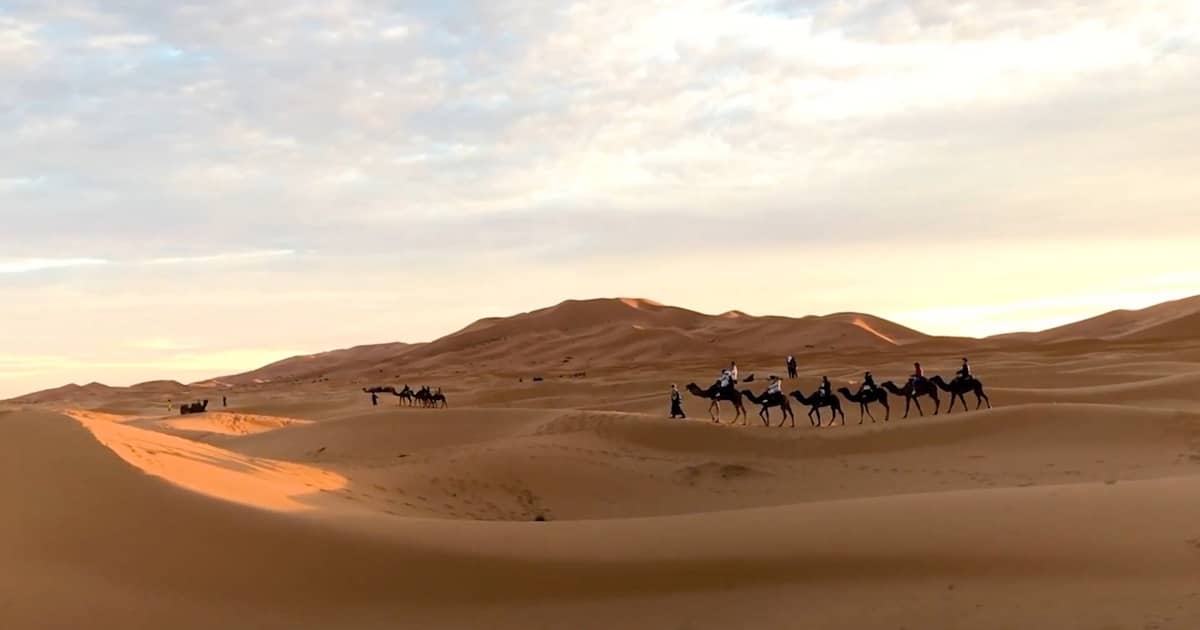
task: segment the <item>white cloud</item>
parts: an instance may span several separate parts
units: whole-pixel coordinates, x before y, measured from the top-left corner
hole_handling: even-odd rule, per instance
[[[146,260],[144,264],[155,265],[188,265],[221,264],[244,262],[286,257],[294,255],[296,251],[287,249],[220,253],[208,255],[157,258]]]
[[[154,37],[150,35],[138,33],[116,33],[89,37],[85,42],[88,47],[97,49],[114,50],[145,46],[155,41]]]
[[[109,264],[109,260],[94,258],[25,258],[27,259],[0,260],[0,274],[20,274],[80,267],[91,267]]]
[[[13,192],[35,188],[45,183],[45,178],[41,176],[36,177],[0,177],[0,193],[9,192]]]

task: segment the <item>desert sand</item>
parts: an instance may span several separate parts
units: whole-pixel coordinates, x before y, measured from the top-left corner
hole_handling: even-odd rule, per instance
[[[131,388],[70,386],[0,404],[0,433],[9,452],[0,461],[4,517],[0,519],[0,628],[527,628],[1200,629],[1200,299],[1133,313],[1117,313],[1051,331],[978,340],[935,338],[864,314],[799,319],[756,317],[736,312],[707,316],[639,300],[579,301],[512,318],[488,319],[430,344],[371,346],[290,360],[250,373],[189,385],[161,381]],[[854,390],[864,370],[901,383],[914,359],[947,378],[967,353],[995,408],[948,414],[903,417],[903,401],[893,400],[892,418],[860,423],[857,405],[846,404],[847,426],[812,429],[798,404],[797,428],[763,428],[752,405],[748,426],[711,423],[705,402],[684,394],[689,420],[667,420],[667,387],[694,381],[706,386],[732,357],[758,393],[789,352],[798,356],[801,377],[785,386],[811,393],[824,375]],[[362,386],[407,384],[444,386],[450,409],[406,408],[387,395],[373,408]],[[168,414],[164,403],[226,394],[231,406],[188,417]]]

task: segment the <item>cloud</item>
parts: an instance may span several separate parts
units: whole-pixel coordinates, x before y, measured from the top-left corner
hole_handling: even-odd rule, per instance
[[[154,37],[149,35],[136,33],[119,33],[117,34],[109,34],[90,37],[86,40],[86,45],[92,48],[110,50],[116,50],[144,46],[155,41]]]
[[[296,251],[283,249],[281,250],[271,250],[240,252],[234,252],[178,257],[165,257],[146,260],[143,264],[154,265],[190,265],[227,264],[262,260],[286,257],[294,255]]]
[[[45,177],[40,176],[38,177],[0,177],[0,193],[13,192],[32,189],[47,182]]]
[[[93,258],[62,258],[58,259],[48,258],[28,258],[30,259],[0,260],[0,274],[21,274],[52,270],[66,269],[80,267],[90,267],[110,264],[108,260]]]

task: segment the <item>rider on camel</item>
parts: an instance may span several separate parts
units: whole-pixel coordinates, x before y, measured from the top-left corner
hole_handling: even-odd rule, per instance
[[[769,380],[770,380],[768,387],[765,393],[765,396],[770,398],[782,396],[782,382],[777,375],[771,375]]]
[[[739,377],[738,368],[736,362],[731,361],[730,367],[728,371],[732,380],[732,384],[735,385],[739,382]]]
[[[956,374],[956,379],[960,381],[968,381],[972,379],[972,374],[968,359],[965,356],[962,360],[962,366]]]
[[[914,362],[914,373],[910,376],[909,385],[915,390],[917,386],[925,382],[925,377],[920,362]]]
[[[818,392],[823,398],[832,398],[832,386],[827,376],[822,376],[822,383]]]
[[[866,392],[872,392],[878,388],[874,380],[872,373],[868,371],[864,375],[863,383],[858,393],[860,395]]]
[[[728,369],[723,369],[720,376],[715,384],[718,395],[722,392],[732,387],[733,381],[733,377]]]

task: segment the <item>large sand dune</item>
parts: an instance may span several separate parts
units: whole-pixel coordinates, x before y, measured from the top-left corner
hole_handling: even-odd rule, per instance
[[[450,410],[402,409],[390,395],[374,408],[359,389],[379,367],[364,371],[362,360],[318,379],[221,385],[66,388],[23,400],[0,414],[0,432],[11,452],[0,460],[5,516],[0,522],[0,628],[887,628],[969,628],[1192,629],[1200,626],[1200,347],[1191,334],[1035,346],[1026,339],[928,343],[874,320],[849,315],[814,319],[818,326],[850,326],[883,341],[800,353],[802,377],[788,388],[812,391],[823,373],[852,388],[867,366],[882,378],[901,379],[913,357],[946,374],[968,349],[996,405],[992,410],[902,418],[903,402],[894,400],[891,421],[860,424],[857,407],[847,404],[848,426],[813,430],[800,407],[797,428],[763,428],[753,410],[748,427],[712,424],[698,399],[687,397],[688,421],[665,419],[665,384],[711,380],[727,349],[592,368],[585,377],[517,381],[518,369],[491,371],[451,360],[462,348],[446,346],[447,363],[410,379],[448,386]],[[694,319],[751,338],[759,327],[797,326],[763,319],[735,332],[740,316],[705,316],[646,302],[603,304],[591,316],[601,324],[570,332],[574,319],[551,310],[527,315],[534,323],[486,320],[458,335],[506,335],[527,343],[551,329],[585,349],[594,343],[634,343],[603,324],[619,316],[691,337]],[[167,415],[163,400],[231,395],[231,407],[196,416]],[[777,371],[777,357],[748,354],[742,373]],[[606,356],[623,356],[627,349],[605,347]]]

